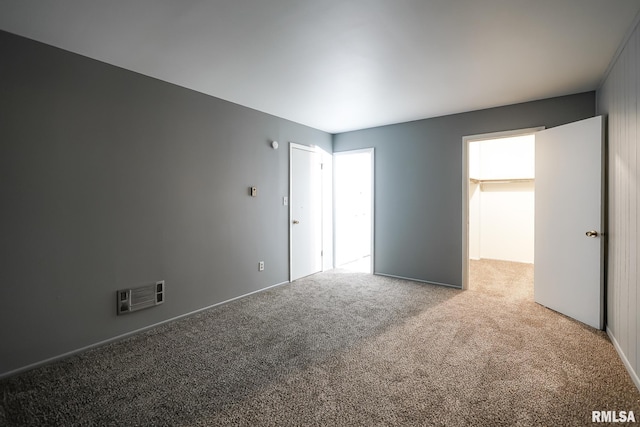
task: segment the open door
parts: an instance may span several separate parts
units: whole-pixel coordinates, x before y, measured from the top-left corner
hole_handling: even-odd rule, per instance
[[[535,161],[535,235],[534,298],[536,302],[598,329],[603,329],[604,254],[603,191],[603,116],[588,119],[538,132],[536,136]]]
[[[290,281],[316,273],[322,270],[323,245],[322,224],[322,192],[321,155],[314,148],[292,143],[290,143],[290,193],[289,197],[290,209]]]

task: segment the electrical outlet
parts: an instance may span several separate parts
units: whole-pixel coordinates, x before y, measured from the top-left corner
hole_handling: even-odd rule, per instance
[[[264,261],[260,261],[259,264],[259,271],[264,271]]]

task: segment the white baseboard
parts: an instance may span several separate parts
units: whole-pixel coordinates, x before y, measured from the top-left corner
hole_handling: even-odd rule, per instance
[[[104,340],[52,357],[6,372],[0,373],[0,379],[6,378],[44,365],[67,358],[76,354],[117,341],[142,332],[179,319],[190,316],[205,310],[231,302],[235,300],[243,298],[253,294],[261,292],[289,283],[289,281],[286,281],[273,285],[217,303],[156,323]]]
[[[634,370],[631,364],[628,360],[621,347],[618,343],[615,337],[611,331],[607,325],[606,332],[614,346],[625,367],[630,375],[632,380],[638,389],[640,391],[640,379],[637,374]]]

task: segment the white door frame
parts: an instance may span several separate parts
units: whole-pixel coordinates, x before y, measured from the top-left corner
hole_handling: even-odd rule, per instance
[[[497,139],[509,137],[521,136],[531,134],[545,129],[545,127],[530,128],[506,131],[464,136],[462,140],[463,147],[462,148],[462,245],[462,289],[465,290],[469,289],[469,157],[468,153],[470,143],[474,141]]]
[[[371,153],[371,195],[370,216],[371,220],[370,241],[370,270],[373,275],[375,271],[374,256],[375,244],[374,246],[375,238],[374,231],[375,233],[375,175],[375,149],[373,147],[361,149],[351,150],[333,153],[334,158],[336,156],[363,153]],[[336,266],[336,261],[335,254],[337,253],[335,243],[337,240],[335,234],[336,207],[335,194],[336,194],[335,187],[336,183],[335,178],[335,168],[334,170],[333,188],[334,186],[333,194],[334,198],[333,203],[334,207],[333,211],[334,223],[334,234],[333,238],[334,246],[334,252],[333,250],[334,258],[333,265]]]

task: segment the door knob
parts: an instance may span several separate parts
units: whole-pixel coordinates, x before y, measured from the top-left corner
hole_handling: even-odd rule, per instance
[[[299,221],[297,220],[293,220],[293,224],[299,224]]]
[[[593,238],[598,237],[599,233],[597,231],[593,230],[589,231],[587,231],[586,234],[587,237],[591,237]]]

